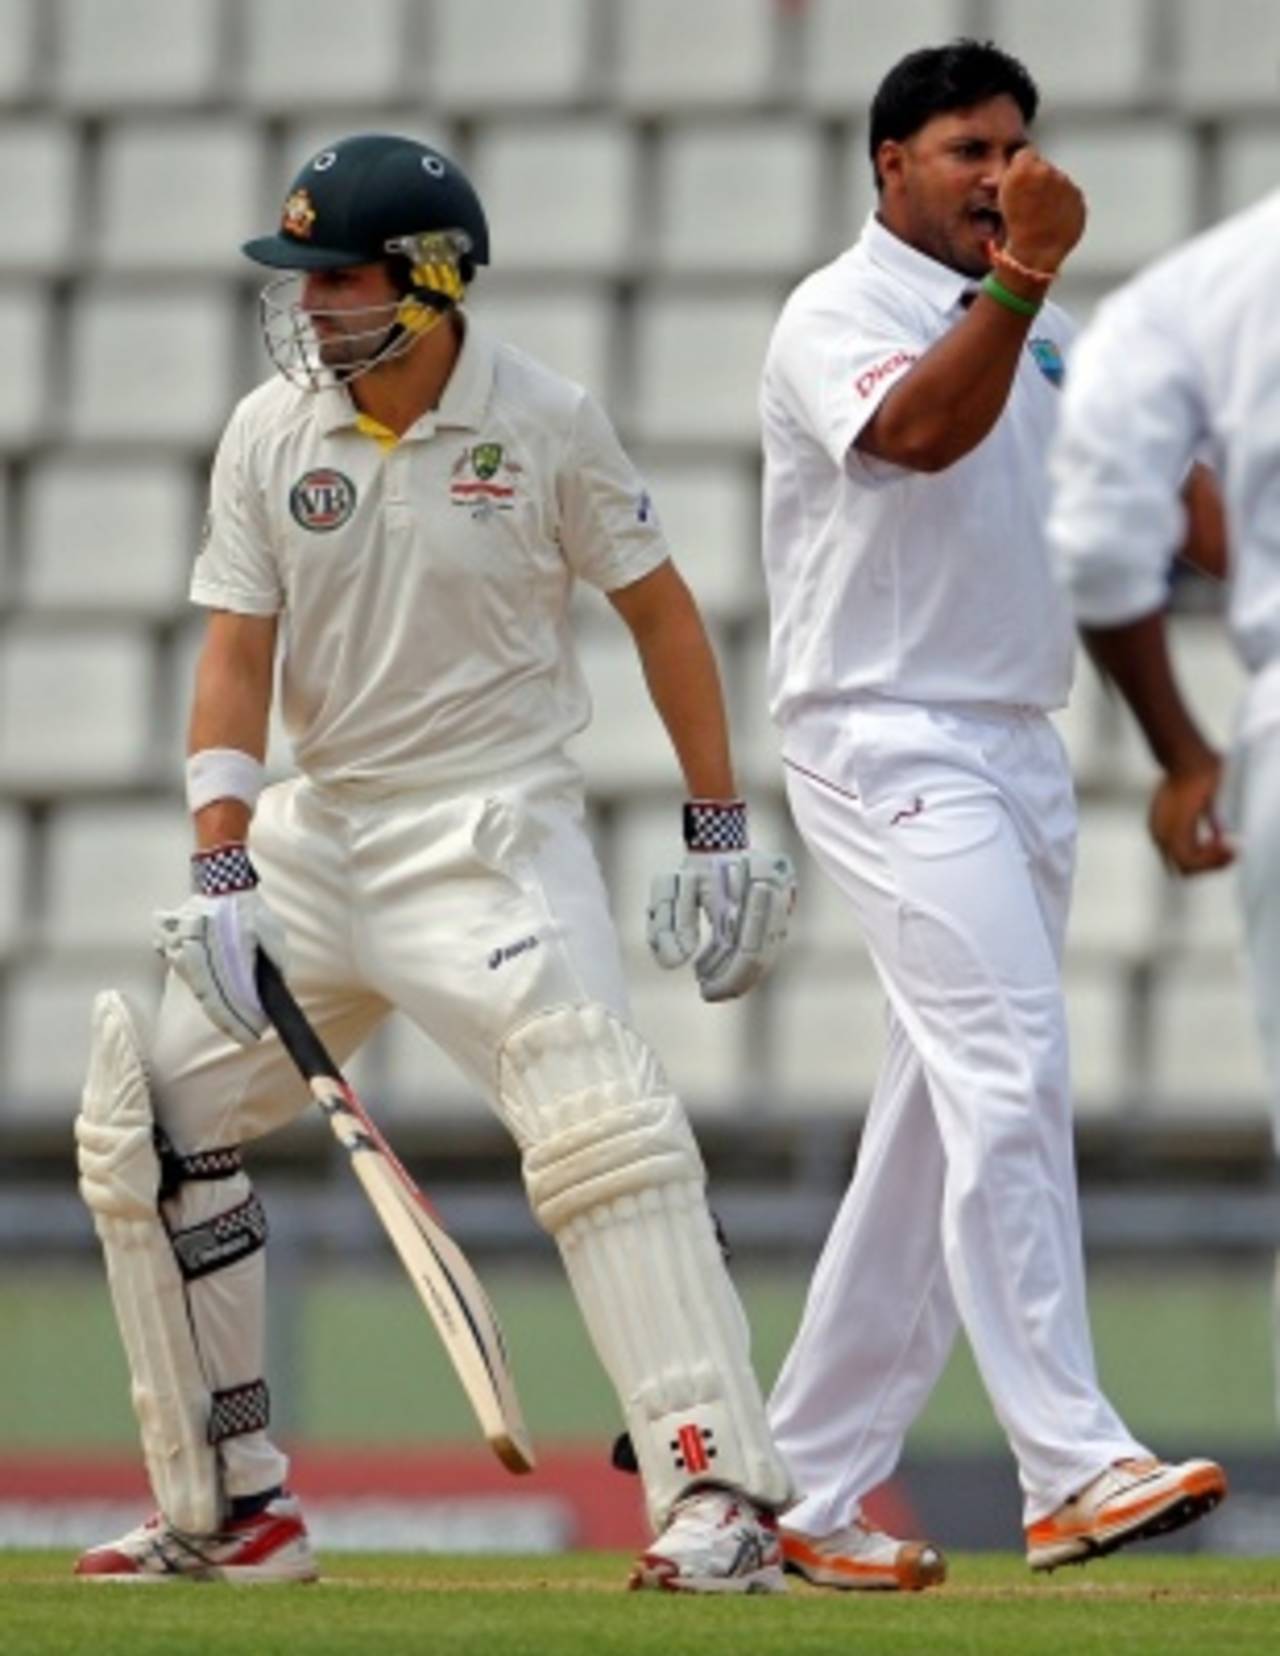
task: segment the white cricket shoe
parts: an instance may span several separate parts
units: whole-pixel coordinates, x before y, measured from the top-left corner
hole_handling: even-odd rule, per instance
[[[305,1582],[317,1580],[318,1572],[298,1501],[283,1493],[254,1516],[228,1522],[224,1530],[212,1536],[191,1536],[176,1529],[158,1513],[119,1539],[85,1551],[74,1568],[77,1576],[100,1581],[154,1582],[186,1580],[242,1583]]]
[[[1180,1528],[1204,1516],[1221,1502],[1228,1490],[1225,1475],[1217,1464],[1200,1458],[1173,1465],[1153,1459],[1130,1458],[1113,1463],[1053,1513],[1027,1528],[1027,1561],[1032,1570],[1051,1570],[1063,1564],[1086,1562],[1132,1542],[1152,1538]]]
[[[676,1592],[721,1593],[760,1593],[785,1591],[776,1519],[745,1498],[723,1489],[701,1489],[678,1501],[665,1530],[636,1562],[627,1585],[633,1590],[651,1588]]]
[[[946,1562],[941,1550],[929,1541],[902,1541],[858,1517],[851,1524],[824,1536],[811,1536],[782,1528],[781,1541],[784,1569],[816,1585],[843,1590],[917,1591],[940,1583],[946,1578]]]

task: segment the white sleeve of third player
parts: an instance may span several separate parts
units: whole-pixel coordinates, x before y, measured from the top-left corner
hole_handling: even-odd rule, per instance
[[[561,543],[565,558],[576,575],[605,593],[642,579],[671,556],[653,501],[641,476],[620,443],[606,414],[589,394],[583,393],[576,409],[570,438],[557,482]]]
[[[1167,281],[1132,285],[1104,303],[1071,352],[1057,436],[1051,454],[1052,498],[1048,536],[1059,575],[1070,591],[1077,617],[1087,625],[1119,625],[1153,612],[1166,603],[1170,565],[1184,538],[1186,519],[1180,493],[1189,467],[1207,434],[1206,413],[1194,354],[1176,307],[1176,292]]]
[[[257,615],[274,615],[283,608],[284,594],[259,487],[252,476],[247,453],[246,422],[242,407],[232,416],[220,442],[213,467],[208,509],[190,586],[191,600],[206,607]]]

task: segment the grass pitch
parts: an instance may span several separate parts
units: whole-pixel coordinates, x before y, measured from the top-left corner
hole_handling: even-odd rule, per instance
[[[1280,1646],[1280,1561],[1114,1558],[1040,1580],[1013,1556],[962,1555],[954,1559],[946,1587],[918,1595],[831,1594],[796,1585],[786,1596],[712,1599],[623,1592],[628,1559],[622,1555],[578,1553],[548,1559],[329,1554],[325,1581],[313,1587],[239,1589],[194,1585],[135,1587],[73,1581],[69,1553],[0,1552],[0,1644],[8,1656],[326,1656],[383,1650],[396,1656],[529,1653],[534,1656],[772,1656],[940,1652],[953,1656],[1060,1656],[1064,1653],[1274,1653]]]

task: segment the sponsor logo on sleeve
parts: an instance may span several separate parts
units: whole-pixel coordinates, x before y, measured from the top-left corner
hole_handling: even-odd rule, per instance
[[[917,353],[898,351],[864,371],[855,378],[854,385],[857,395],[864,400],[869,397],[880,383],[918,360]]]
[[[1028,348],[1042,374],[1053,385],[1060,388],[1064,382],[1065,374],[1065,363],[1058,345],[1054,340],[1042,336],[1031,338],[1028,342]]]
[[[325,533],[338,529],[350,519],[355,508],[357,493],[354,483],[344,474],[332,468],[325,467],[309,470],[291,488],[289,496],[290,511],[296,522],[303,528],[313,532]]]

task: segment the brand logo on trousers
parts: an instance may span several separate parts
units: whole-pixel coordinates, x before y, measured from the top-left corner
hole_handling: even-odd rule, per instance
[[[529,935],[513,943],[493,949],[487,958],[487,965],[490,970],[496,970],[509,961],[539,946],[539,938],[535,935]]]
[[[910,820],[922,814],[925,808],[925,803],[922,797],[917,795],[909,806],[898,810],[891,819],[890,825],[895,826],[904,821]]]

